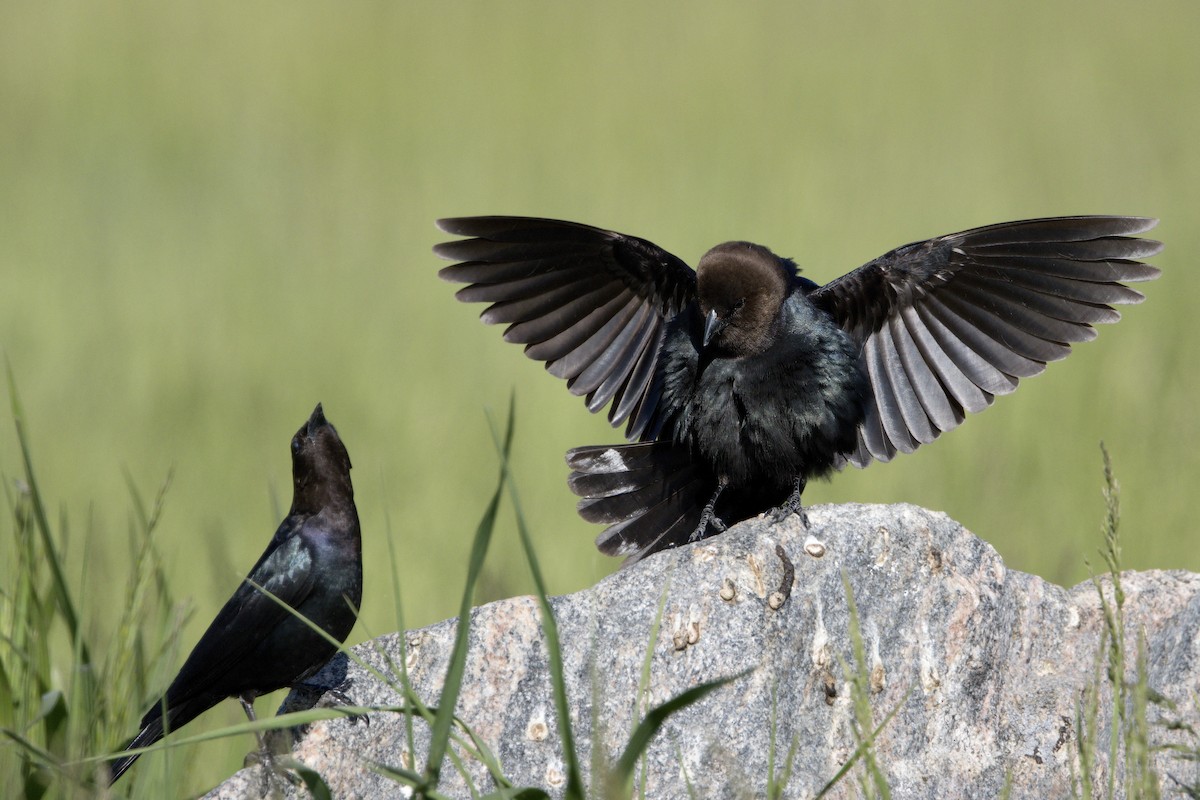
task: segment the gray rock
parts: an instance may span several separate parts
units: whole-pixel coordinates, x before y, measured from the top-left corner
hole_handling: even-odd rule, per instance
[[[1077,715],[1086,687],[1101,685],[1099,724],[1107,732],[1112,704],[1097,654],[1105,627],[1096,589],[1089,582],[1068,590],[1006,568],[994,549],[945,515],[909,506],[842,505],[810,508],[810,532],[793,517],[776,526],[753,519],[698,545],[664,553],[611,576],[588,590],[552,600],[563,648],[573,730],[588,784],[593,782],[593,764],[617,758],[643,711],[707,680],[752,671],[669,719],[644,758],[647,798],[689,797],[718,798],[766,797],[773,737],[776,776],[793,741],[794,763],[782,797],[812,798],[856,750],[855,709],[849,677],[855,671],[843,574],[853,589],[866,653],[865,692],[874,726],[898,709],[875,743],[875,758],[895,798],[997,798],[1011,778],[1011,798],[1068,798],[1079,769]],[[537,603],[528,596],[477,607],[471,614],[470,651],[457,714],[496,755],[510,780],[561,796],[565,773]],[[1195,702],[1200,681],[1200,576],[1177,570],[1123,574],[1128,647],[1127,677],[1133,676],[1137,632],[1145,634],[1149,685],[1179,704],[1174,711],[1152,704],[1148,713],[1151,743],[1198,745],[1191,733],[1167,727],[1175,719],[1200,729]],[[368,769],[369,761],[411,768],[402,715],[376,711],[367,724],[338,720],[313,724],[296,745],[293,756],[321,773],[337,798],[406,798],[408,790]],[[410,680],[421,698],[436,705],[455,631],[456,619],[404,634]],[[1152,756],[1163,796],[1182,796],[1181,784],[1200,783],[1196,765],[1160,749]],[[358,705],[397,705],[400,697],[354,664],[348,665],[346,691]],[[378,669],[401,658],[401,636],[393,634],[357,646],[354,652]],[[212,792],[210,798],[253,797],[261,784],[260,773],[248,768]],[[460,773],[447,761],[440,789],[453,798],[471,796]],[[861,761],[828,796],[858,797],[864,772]],[[464,757],[470,779],[482,794],[494,787],[483,766]],[[1102,733],[1093,777],[1100,786],[1108,778],[1107,733]],[[428,728],[416,722],[416,769],[422,765]],[[794,581],[787,585],[777,543],[794,564]],[[660,603],[663,609],[657,638],[653,632]],[[341,657],[329,668],[347,670]]]

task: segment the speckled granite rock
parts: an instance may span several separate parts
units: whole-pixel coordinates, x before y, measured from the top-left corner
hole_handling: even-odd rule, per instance
[[[870,700],[876,724],[900,704],[877,743],[877,757],[895,798],[997,798],[1009,774],[1014,798],[1070,797],[1072,761],[1077,762],[1076,710],[1084,687],[1093,682],[1103,623],[1095,588],[1089,583],[1067,590],[1026,574],[1007,571],[994,549],[945,515],[910,506],[842,505],[810,509],[811,531],[803,531],[795,517],[773,527],[759,518],[697,545],[660,554],[578,593],[554,599],[581,763],[589,771],[592,747],[615,759],[639,717],[638,685],[647,650],[652,649],[648,700],[655,705],[700,682],[754,668],[752,673],[671,718],[649,748],[647,794],[651,798],[686,798],[685,775],[699,798],[763,797],[767,786],[773,697],[777,705],[777,766],[794,738],[795,764],[783,796],[809,798],[833,776],[855,748],[852,702],[843,663],[852,663],[843,572],[854,589],[868,659]],[[477,608],[472,612],[470,656],[457,714],[488,744],[516,785],[536,785],[560,797],[564,773],[537,605],[531,597],[518,597]],[[1175,713],[1200,730],[1193,698],[1200,684],[1200,575],[1157,571],[1123,575],[1128,630],[1146,632],[1150,686],[1180,703]],[[293,755],[322,774],[337,798],[405,798],[405,790],[366,768],[366,761],[408,766],[401,716],[378,711],[367,726],[340,720],[315,724],[297,744]],[[406,634],[411,681],[427,703],[436,704],[457,621],[451,620]],[[347,691],[359,705],[398,704],[399,697],[351,663]],[[1161,751],[1154,758],[1165,796],[1179,795],[1178,781],[1197,782],[1197,768]],[[208,795],[211,799],[257,796],[259,772],[245,769]],[[382,669],[378,647],[398,660],[399,633],[356,647],[362,658]],[[1151,738],[1154,743],[1187,742],[1186,734],[1166,730],[1167,712],[1150,707]],[[451,797],[470,797],[461,776],[447,763],[441,788]],[[773,610],[785,571],[777,543],[795,565],[789,598]],[[484,792],[493,787],[482,767],[470,761],[472,781]],[[654,642],[651,631],[662,593],[666,592],[662,631]],[[832,797],[856,796],[853,778],[836,786]],[[417,764],[421,763],[426,734],[417,723]],[[1103,753],[1095,778],[1105,780],[1109,766]],[[343,659],[327,669],[347,670]]]

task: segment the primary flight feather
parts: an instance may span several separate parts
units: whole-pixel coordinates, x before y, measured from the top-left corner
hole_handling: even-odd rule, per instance
[[[507,324],[505,340],[522,344],[594,412],[608,406],[608,419],[636,444],[573,448],[566,456],[583,518],[610,526],[596,540],[602,552],[634,559],[718,532],[731,523],[768,510],[803,514],[800,500],[806,481],[849,463],[862,467],[928,443],[1070,351],[1070,344],[1095,338],[1094,325],[1119,319],[1112,306],[1140,302],[1144,296],[1124,284],[1154,279],[1160,271],[1140,261],[1163,249],[1158,241],[1136,238],[1156,225],[1154,219],[1122,216],[1073,216],[1010,222],[977,228],[899,247],[822,287],[802,276],[792,261],[750,242],[727,242],[707,251],[695,269],[647,240],[576,223],[527,217],[464,217],[439,220],[442,231],[467,238],[436,245],[435,254],[458,263],[440,270],[441,278],[468,285],[457,292],[460,301],[489,303],[482,321]]]

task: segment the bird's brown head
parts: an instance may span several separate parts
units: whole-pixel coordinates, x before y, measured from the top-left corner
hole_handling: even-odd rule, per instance
[[[727,242],[711,249],[700,260],[697,270],[697,289],[699,305],[704,318],[704,347],[719,356],[738,357],[761,353],[769,346],[777,334],[779,311],[788,294],[793,267],[765,247],[747,242]]]
[[[351,462],[347,451],[333,425],[326,420],[322,406],[318,404],[310,417],[297,432],[291,442],[294,490],[293,511],[317,512],[335,498],[352,499],[353,493],[350,477]]]

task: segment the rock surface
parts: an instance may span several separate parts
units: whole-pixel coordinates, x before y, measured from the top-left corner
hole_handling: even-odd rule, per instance
[[[1070,797],[1078,760],[1077,714],[1086,686],[1102,685],[1099,723],[1108,726],[1112,702],[1096,658],[1105,624],[1095,586],[1087,582],[1069,590],[1006,568],[993,548],[944,515],[909,506],[842,505],[811,508],[809,532],[793,517],[774,527],[759,518],[697,545],[662,553],[578,593],[552,600],[563,648],[572,722],[586,782],[591,783],[592,753],[615,760],[644,710],[706,680],[753,671],[672,717],[652,742],[645,760],[647,798],[687,798],[687,781],[700,798],[764,797],[768,786],[773,732],[776,776],[793,741],[795,758],[783,797],[811,798],[834,776],[856,747],[855,710],[849,676],[855,670],[843,574],[854,591],[866,659],[866,693],[875,726],[899,707],[876,741],[875,756],[895,798],[998,798],[1011,778],[1013,798]],[[564,768],[537,603],[528,596],[477,607],[471,615],[470,652],[457,714],[495,753],[511,781],[562,795]],[[1148,712],[1151,743],[1199,745],[1194,735],[1166,727],[1178,718],[1200,730],[1195,698],[1200,682],[1200,574],[1158,571],[1122,575],[1132,677],[1138,630],[1145,633],[1149,685],[1179,704],[1173,711],[1152,704]],[[337,798],[400,798],[408,791],[367,768],[366,761],[411,767],[401,715],[376,711],[366,725],[340,720],[315,723],[295,746],[294,756],[321,773]],[[404,634],[410,680],[425,702],[436,705],[455,631],[456,619]],[[362,706],[400,704],[393,691],[340,656],[327,670],[348,676],[347,693]],[[1182,796],[1181,784],[1200,783],[1197,766],[1162,750],[1153,757],[1163,796]],[[399,633],[357,646],[357,654],[380,670],[401,658]],[[257,796],[261,773],[248,768],[212,792],[211,799]],[[471,796],[459,772],[447,761],[440,789],[453,798]],[[861,762],[828,796],[858,797]],[[483,767],[466,758],[470,778],[482,794],[494,787]],[[1094,778],[1100,786],[1108,777],[1107,733],[1102,733]],[[416,765],[422,764],[427,728],[416,722]],[[789,585],[777,543],[795,566]],[[649,652],[648,694],[638,693]],[[661,630],[652,634],[660,602],[664,602]]]

